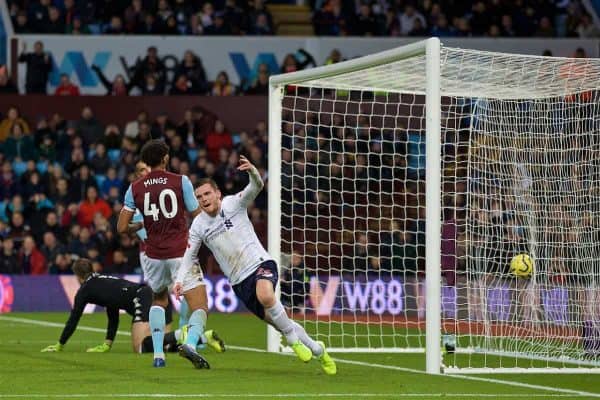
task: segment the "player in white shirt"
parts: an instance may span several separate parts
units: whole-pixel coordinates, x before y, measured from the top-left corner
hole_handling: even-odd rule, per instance
[[[182,283],[186,273],[198,263],[197,255],[202,242],[210,249],[223,272],[228,278],[236,294],[250,311],[273,326],[285,336],[288,343],[302,361],[307,362],[314,356],[319,360],[324,371],[331,375],[336,374],[336,364],[326,351],[323,343],[312,340],[301,326],[288,317],[280,301],[275,295],[275,288],[278,282],[278,271],[276,263],[263,247],[255,232],[246,210],[263,188],[264,184],[258,171],[245,157],[241,156],[239,170],[248,172],[250,181],[246,188],[237,194],[221,198],[221,193],[215,182],[209,179],[203,179],[196,191],[203,212],[195,217],[189,232],[188,243],[173,290],[178,297],[184,293]]]

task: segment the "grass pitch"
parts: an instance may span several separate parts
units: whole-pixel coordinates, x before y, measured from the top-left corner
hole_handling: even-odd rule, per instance
[[[535,375],[527,374],[464,376],[433,376],[424,374],[424,354],[337,354],[338,374],[332,377],[324,375],[317,361],[304,364],[292,356],[265,353],[266,337],[264,324],[251,315],[227,315],[214,313],[209,316],[209,327],[217,330],[230,347],[223,355],[206,350],[205,355],[211,364],[211,370],[195,370],[188,361],[174,354],[167,354],[167,369],[151,368],[152,355],[134,355],[130,350],[129,317],[123,315],[119,332],[111,352],[102,354],[86,353],[85,349],[103,342],[106,317],[101,313],[83,316],[78,330],[61,353],[40,353],[40,349],[57,341],[68,314],[63,313],[0,314],[0,399],[11,398],[34,399],[44,398],[63,399],[151,398],[264,399],[314,399],[318,398],[333,399],[426,399],[433,398],[477,399],[484,398],[517,399],[577,399],[600,398],[600,375]]]

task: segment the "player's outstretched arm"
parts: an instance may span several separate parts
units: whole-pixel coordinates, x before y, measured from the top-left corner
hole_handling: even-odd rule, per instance
[[[240,156],[240,165],[238,166],[238,170],[243,171],[247,171],[249,176],[249,183],[239,194],[240,201],[242,206],[247,208],[254,200],[258,195],[263,188],[264,187],[264,183],[257,168],[244,156]]]
[[[59,352],[63,350],[64,346],[67,342],[74,332],[77,326],[85,307],[87,303],[79,291],[74,300],[74,305],[67,322],[64,328],[58,343],[48,346],[40,351],[43,352]]]

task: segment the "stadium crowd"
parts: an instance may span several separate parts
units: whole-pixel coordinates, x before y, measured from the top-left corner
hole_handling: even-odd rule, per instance
[[[315,35],[352,36],[434,36],[547,37],[597,37],[600,33],[579,0],[481,0],[477,1],[455,0],[438,1],[426,0],[411,1],[399,0],[312,0],[311,5]],[[150,34],[173,35],[272,35],[276,33],[272,15],[262,0],[219,0],[215,1],[165,0],[98,1],[94,0],[9,0],[10,13],[16,33],[87,34]]]
[[[121,74],[108,78],[97,65],[92,65],[92,69],[106,90],[106,95],[122,96],[137,94],[150,96],[163,95],[201,95],[222,96],[245,95],[267,95],[270,74],[282,72],[291,72],[317,65],[313,56],[302,48],[295,54],[289,53],[284,59],[279,71],[272,71],[266,63],[259,64],[254,78],[245,80],[236,85],[230,81],[227,72],[221,70],[212,81],[207,76],[201,59],[191,50],[185,51],[181,60],[174,69],[167,68],[156,47],[152,46],[146,50],[146,55],[127,71],[128,77]],[[53,63],[40,40],[33,44],[33,51],[29,51],[25,42],[17,61],[26,65],[25,94],[48,94],[66,96],[76,96],[81,94],[79,88],[67,74],[61,74],[59,83],[50,94],[47,89]],[[6,66],[0,66],[0,94],[14,94],[19,92]],[[341,52],[334,50],[325,62],[331,64],[342,60]]]
[[[247,132],[230,133],[217,117],[199,108],[187,109],[183,121],[173,121],[163,113],[152,118],[143,110],[122,128],[108,121],[99,121],[90,107],[82,108],[80,120],[68,121],[56,114],[32,121],[21,115],[16,107],[9,107],[0,123],[0,236],[2,243],[0,254],[0,273],[17,274],[69,274],[72,260],[81,257],[93,259],[96,269],[112,273],[139,273],[138,245],[133,237],[117,235],[115,229],[125,190],[134,177],[134,169],[140,147],[151,138],[164,138],[171,147],[170,170],[189,176],[193,184],[203,177],[212,177],[227,195],[245,187],[247,176],[236,171],[239,155],[244,153],[265,176],[267,140],[266,124],[261,122]],[[263,191],[256,200],[250,215],[260,237],[266,239],[266,195]]]

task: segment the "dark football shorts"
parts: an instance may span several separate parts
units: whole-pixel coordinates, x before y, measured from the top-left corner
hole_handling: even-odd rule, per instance
[[[132,319],[132,323],[143,322],[149,322],[149,311],[152,305],[153,299],[153,294],[152,289],[148,286],[141,286],[136,292],[136,296],[133,300],[134,310],[134,314]],[[170,324],[172,321],[172,314],[173,308],[170,299],[165,315],[166,324]]]
[[[243,302],[247,309],[260,318],[264,320],[265,312],[263,306],[258,300],[256,294],[256,284],[258,280],[263,279],[270,281],[273,285],[274,291],[278,282],[278,272],[276,263],[272,260],[269,260],[259,265],[255,271],[240,283],[233,286],[233,289],[238,298]]]

